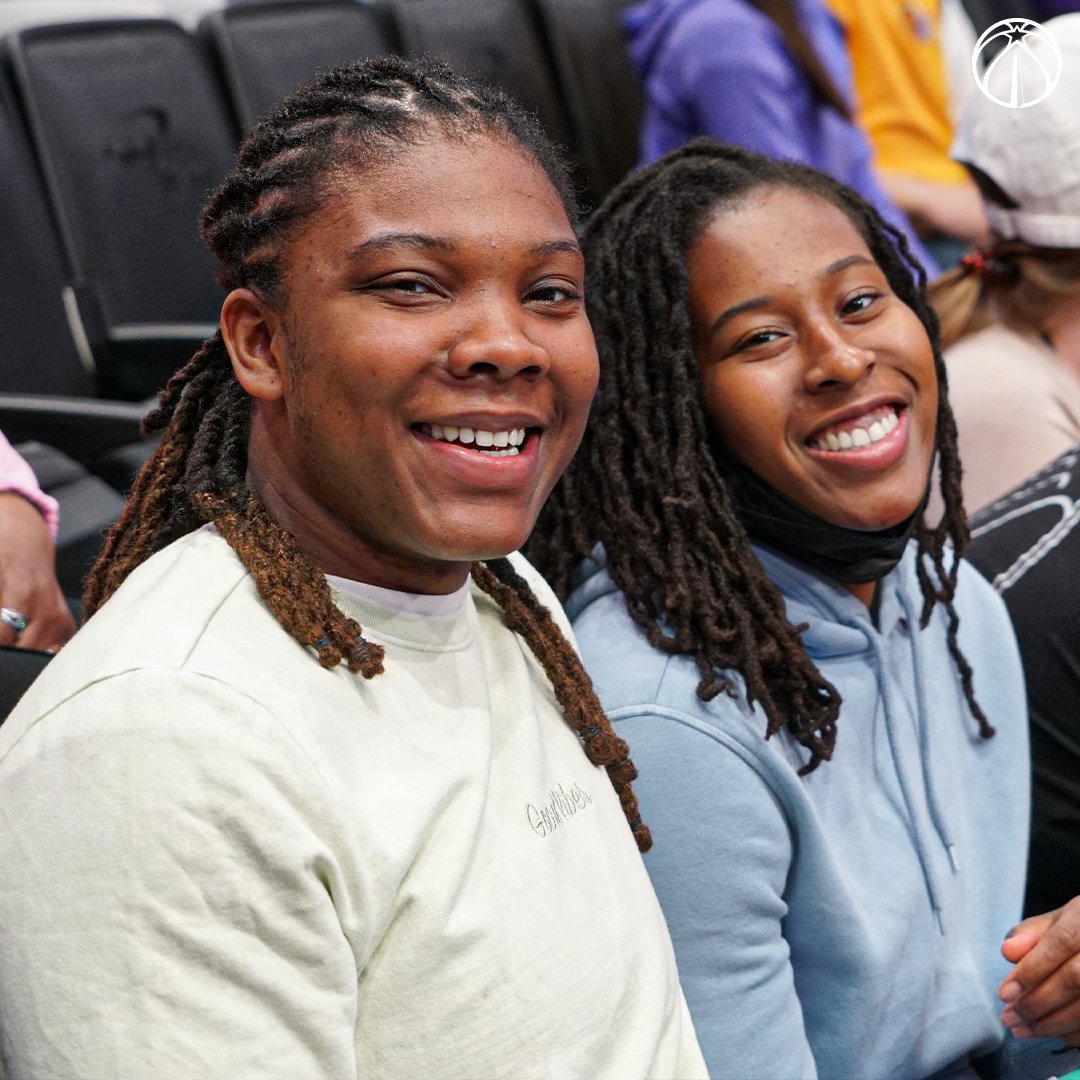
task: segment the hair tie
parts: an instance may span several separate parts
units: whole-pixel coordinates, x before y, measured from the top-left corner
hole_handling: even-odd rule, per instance
[[[984,280],[987,284],[995,286],[1014,286],[1021,278],[1021,269],[1012,252],[1007,250],[978,248],[960,258],[960,263],[968,273]]]
[[[982,276],[986,269],[988,257],[988,253],[985,249],[977,248],[974,250],[964,255],[960,261],[961,265],[971,274],[978,276]]]
[[[354,645],[349,655],[350,662],[359,666],[365,666],[371,664],[378,665],[379,670],[382,671],[382,661],[385,655],[382,647],[366,640],[363,636],[359,636],[354,639]]]

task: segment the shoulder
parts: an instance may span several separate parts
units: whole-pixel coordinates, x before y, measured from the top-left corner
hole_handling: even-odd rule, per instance
[[[1002,626],[1008,627],[1008,616],[1003,602],[986,580],[966,558],[961,558],[957,570],[957,584],[953,605],[958,616],[972,624],[985,627],[992,634],[999,634]],[[912,609],[918,611],[923,601],[921,586],[917,577],[918,557],[916,541],[911,541],[900,564],[894,572],[896,586],[903,591]],[[932,623],[941,625],[943,630],[947,617],[940,603],[935,607]],[[954,554],[948,549],[945,555],[946,566],[950,564]],[[927,569],[933,579],[933,571],[927,559]]]
[[[986,370],[989,365],[995,373],[1026,375],[1034,364],[1036,369],[1044,365],[1049,353],[1041,343],[1002,325],[992,325],[962,338],[946,351],[945,360],[951,381],[954,376],[976,378],[982,383],[986,381]],[[1011,395],[1015,393],[1015,384],[1005,387]]]
[[[953,605],[958,620],[957,641],[964,656],[974,672],[976,696],[1009,703],[1007,707],[1023,703],[1023,680],[1018,648],[1011,620],[1002,598],[972,564],[963,558],[958,568],[956,589]],[[935,608],[924,639],[931,647],[920,650],[932,665],[941,665],[942,678],[955,669],[947,644],[949,615],[939,603]],[[907,591],[913,611],[918,611],[923,599],[915,573],[916,564],[913,549],[910,558],[905,558],[903,586]]]
[[[573,636],[569,621],[560,602],[544,578],[521,552],[512,552],[508,558],[513,568],[523,579],[536,599],[551,615],[555,623],[567,638],[572,640]]]
[[[164,810],[177,804],[234,802],[237,813],[258,803],[322,806],[328,799],[319,767],[269,703],[219,679],[193,671],[143,668],[117,673],[88,682],[69,695],[43,705],[41,697],[26,699],[0,733],[0,786],[6,794],[38,788],[69,795],[77,772],[88,804],[123,798],[147,814],[154,805]],[[92,800],[84,778],[95,774],[101,782]]]
[[[234,694],[237,701],[270,702],[275,693],[291,700],[288,673],[306,651],[283,630],[259,598],[250,575],[228,545],[214,532],[201,530],[179,540],[143,563],[49,664],[4,724],[0,746],[13,741],[45,716],[98,703],[102,713],[130,711],[143,715],[189,716],[197,699]],[[311,669],[326,675],[316,662]]]
[[[594,597],[573,615],[573,628],[585,667],[605,709],[615,725],[629,739],[634,757],[677,760],[683,754],[739,759],[756,772],[771,775],[780,786],[803,764],[801,747],[795,747],[783,732],[766,741],[766,719],[757,707],[746,702],[742,676],[731,671],[732,691],[703,702],[697,693],[701,675],[693,654],[667,652],[653,644],[628,612],[624,597],[602,569],[590,579]]]

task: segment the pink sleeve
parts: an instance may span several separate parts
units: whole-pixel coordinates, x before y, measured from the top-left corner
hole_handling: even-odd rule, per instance
[[[32,503],[43,515],[55,540],[58,526],[58,506],[55,500],[41,491],[31,468],[0,432],[0,492],[13,492],[22,496]]]

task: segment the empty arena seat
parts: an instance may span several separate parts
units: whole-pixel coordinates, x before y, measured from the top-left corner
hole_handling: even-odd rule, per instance
[[[536,113],[549,135],[565,147],[572,147],[572,128],[533,9],[523,0],[398,0],[394,5],[405,51],[413,55],[427,54],[442,57],[458,70],[482,78],[507,90],[523,105]]]
[[[239,125],[246,131],[287,93],[308,81],[317,71],[348,61],[370,58],[399,50],[400,44],[391,10],[379,4],[344,0],[287,0],[234,7],[214,12],[204,18],[199,28],[217,59],[230,94]]]
[[[223,294],[213,281],[214,261],[196,235],[199,209],[209,191],[222,179],[232,163],[236,133],[219,84],[196,40],[171,19],[97,21],[36,27],[13,33],[5,40],[61,238],[74,277],[86,282],[97,296],[109,339],[112,370],[100,372],[103,391],[117,397],[140,399],[155,391],[215,327]]]
[[[75,288],[48,205],[44,186],[6,79],[0,78],[0,231],[0,282],[0,390],[6,393],[62,394],[80,396],[96,394],[96,362],[79,315],[78,299],[86,306],[87,297]]]
[[[19,700],[52,658],[49,653],[33,650],[8,647],[0,647],[0,724],[4,721]]]
[[[53,448],[36,442],[20,443],[16,448],[33,469],[40,487],[58,501],[60,516],[58,534],[56,540],[56,575],[61,589],[74,609],[79,607],[84,577],[101,550],[105,530],[119,517],[125,501],[119,492],[76,462]]]
[[[633,168],[637,161],[643,97],[638,78],[629,57],[619,18],[627,0],[532,0],[548,41],[555,69],[574,127],[573,147],[594,199],[599,200]]]
[[[46,24],[99,19],[169,17],[169,11],[162,0],[0,0],[0,36],[24,28]]]

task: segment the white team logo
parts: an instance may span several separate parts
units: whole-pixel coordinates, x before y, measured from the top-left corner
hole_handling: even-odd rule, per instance
[[[1062,70],[1062,58],[1060,48],[1050,31],[1040,24],[1025,18],[1003,20],[989,27],[979,38],[972,55],[972,69],[976,84],[984,95],[996,103],[1009,108],[1026,108],[1043,101],[1053,90],[1060,78]],[[982,71],[983,55],[993,43],[999,43],[1003,38],[1006,44]]]

